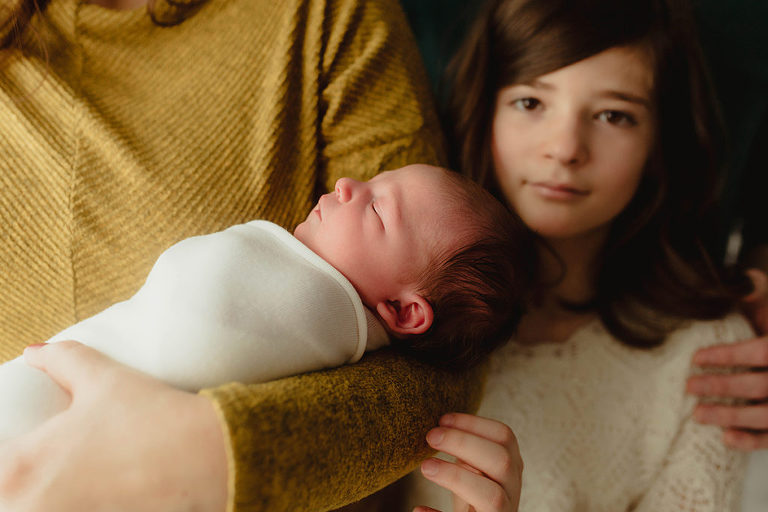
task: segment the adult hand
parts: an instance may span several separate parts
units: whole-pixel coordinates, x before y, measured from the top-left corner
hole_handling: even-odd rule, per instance
[[[180,391],[114,362],[97,352],[76,342],[62,342],[42,346],[30,347],[25,351],[26,362],[46,372],[73,397],[70,407],[30,432],[0,446],[0,509],[21,512],[80,512],[84,510],[140,511],[201,511],[220,512],[225,509],[227,496],[227,468],[223,435],[212,404],[204,397]]]
[[[435,458],[428,459],[421,464],[421,471],[425,477],[453,493],[454,512],[517,512],[521,488],[523,465],[516,438],[508,426],[497,421],[472,415],[453,413],[441,417],[439,425],[427,434],[427,442],[431,447],[456,457],[456,464]],[[435,510],[427,507],[417,507],[413,512],[426,512]]]
[[[753,283],[755,290],[742,300],[742,308],[760,337],[737,343],[704,348],[695,353],[693,360],[694,364],[705,367],[740,367],[748,369],[737,373],[701,375],[690,377],[687,384],[687,392],[703,397],[730,397],[748,400],[746,405],[730,405],[699,404],[694,411],[694,418],[701,423],[718,425],[724,428],[723,442],[730,447],[746,451],[768,448],[768,335],[768,276],[762,271],[750,268],[747,272]]]

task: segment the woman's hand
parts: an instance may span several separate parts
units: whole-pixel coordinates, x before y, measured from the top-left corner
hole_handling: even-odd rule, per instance
[[[227,469],[223,434],[213,406],[206,398],[174,389],[158,381],[118,364],[95,351],[76,342],[62,342],[28,348],[24,355],[28,363],[46,372],[73,397],[70,407],[30,432],[0,446],[0,509],[28,512],[35,511],[80,512],[84,510],[140,511],[225,511],[227,495]]]
[[[431,457],[422,463],[421,470],[425,477],[453,493],[454,512],[517,512],[521,487],[523,465],[516,438],[508,426],[497,421],[472,415],[453,413],[441,417],[439,425],[427,434],[427,442],[431,447],[456,457],[456,464]],[[427,507],[417,507],[414,512],[425,512],[434,510]]]
[[[694,411],[694,418],[701,423],[718,425],[724,428],[723,442],[733,448],[747,451],[768,448],[768,276],[760,270],[751,269],[747,272],[753,282],[754,291],[743,299],[742,308],[760,337],[736,343],[703,348],[695,353],[693,363],[705,367],[746,367],[750,370],[731,374],[698,375],[688,378],[687,391],[692,394],[704,397],[731,397],[749,400],[750,405],[728,405],[699,404]]]

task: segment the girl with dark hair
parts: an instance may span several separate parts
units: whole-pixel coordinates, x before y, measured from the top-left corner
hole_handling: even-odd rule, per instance
[[[421,467],[425,477],[453,492],[455,510],[517,510],[541,511],[610,510],[658,511],[667,510],[725,511],[737,509],[744,458],[721,443],[721,430],[694,421],[695,398],[684,394],[693,354],[701,347],[753,338],[749,323],[734,310],[751,288],[747,278],[717,267],[700,243],[710,225],[718,169],[717,120],[687,1],[681,0],[491,0],[480,15],[452,65],[451,122],[459,166],[513,208],[540,240],[540,293],[530,303],[514,339],[493,356],[479,416],[447,415],[426,438],[432,447],[458,457],[457,464],[429,458]],[[421,479],[415,503],[436,489]],[[522,460],[526,468],[521,494]]]

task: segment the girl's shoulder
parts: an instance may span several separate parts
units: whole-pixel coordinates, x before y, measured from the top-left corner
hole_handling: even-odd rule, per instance
[[[755,333],[746,317],[740,313],[733,312],[720,319],[710,320],[693,320],[685,323],[669,334],[666,339],[664,345],[680,345],[687,346],[694,345],[698,348],[711,345],[737,342],[754,337]]]
[[[672,329],[661,344],[652,348],[639,348],[628,345],[615,338],[599,320],[585,326],[574,334],[568,342],[585,351],[602,352],[610,355],[614,360],[631,361],[640,365],[647,364],[649,368],[665,368],[677,374],[679,367],[689,368],[694,353],[700,349],[709,346],[739,342],[753,338],[755,333],[746,317],[739,312],[733,312],[721,318],[709,320],[686,320]]]
[[[584,371],[594,371],[596,361],[600,361],[603,368],[614,365],[624,367],[628,364],[645,372],[664,372],[669,371],[673,374],[680,374],[680,368],[689,368],[693,354],[699,349],[708,346],[742,341],[754,337],[754,332],[747,319],[739,313],[732,313],[722,318],[713,320],[689,320],[681,323],[669,333],[662,344],[651,348],[642,348],[631,346],[614,337],[598,318],[579,326],[566,341],[558,342],[523,343],[515,339],[499,350],[492,359],[501,368],[511,366],[536,364],[558,366],[565,361],[570,369],[583,367]]]
[[[688,320],[669,333],[661,345],[649,350],[640,350],[646,353],[648,358],[676,373],[673,369],[680,367],[691,368],[693,355],[700,349],[709,346],[739,342],[753,338],[755,334],[747,319],[741,313],[733,312],[719,319],[707,320]]]

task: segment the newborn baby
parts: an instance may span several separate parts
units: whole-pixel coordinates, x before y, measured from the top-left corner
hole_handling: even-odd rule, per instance
[[[358,361],[364,352],[393,342],[399,348],[426,359],[456,364],[486,353],[509,334],[516,321],[520,303],[518,277],[528,273],[509,266],[520,261],[509,248],[512,238],[523,240],[525,230],[507,210],[475,184],[450,171],[420,164],[380,174],[366,183],[342,177],[332,192],[323,196],[304,222],[291,234],[273,223],[257,220],[215,233],[183,240],[161,254],[140,290],[132,297],[62,331],[47,341],[77,340],[118,361],[182,389],[193,391],[230,382],[257,382]],[[70,397],[42,371],[27,366],[21,357],[0,366],[0,441],[25,432],[68,406]],[[461,255],[477,258],[478,254],[495,258],[495,264],[468,269]],[[442,303],[460,304],[466,314],[443,324],[440,317],[457,317],[455,307],[441,314]],[[452,262],[459,262],[465,281],[461,279]],[[446,302],[446,280],[452,300]],[[482,311],[482,302],[495,304]]]

